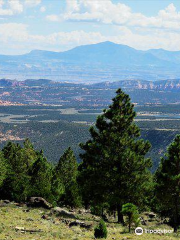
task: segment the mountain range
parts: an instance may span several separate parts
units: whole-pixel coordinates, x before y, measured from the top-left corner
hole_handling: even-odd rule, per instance
[[[165,80],[157,81],[135,80],[125,80],[113,82],[104,82],[85,85],[87,84],[76,84],[64,82],[57,82],[52,80],[46,79],[37,79],[39,80],[31,79],[27,79],[23,81],[12,80],[8,79],[0,79],[0,87],[3,88],[24,87],[41,87],[51,89],[49,88],[60,87],[65,87],[74,88],[79,87],[84,88],[88,87],[90,89],[97,89],[95,88],[102,89],[116,89],[120,88],[128,90],[137,90],[135,89],[144,90],[148,90],[167,91],[178,91],[180,88],[180,79]]]
[[[102,43],[80,46],[70,50],[62,52],[57,52],[38,50],[34,50],[26,54],[13,56],[7,55],[0,55],[0,77],[23,79],[27,77],[38,78],[48,78],[61,81],[84,82],[100,82],[108,80],[113,81],[128,79],[135,79],[156,80],[166,78],[176,78],[180,77],[179,65],[180,63],[180,51],[169,51],[161,49],[154,49],[145,51],[137,50],[125,45],[117,44],[110,42],[102,42]]]

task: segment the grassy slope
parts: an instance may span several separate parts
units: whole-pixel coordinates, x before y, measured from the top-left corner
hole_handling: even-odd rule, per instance
[[[55,240],[59,239],[70,240],[68,239],[76,240],[81,239],[85,240],[94,239],[93,230],[87,230],[77,227],[70,228],[58,219],[54,217],[50,220],[43,220],[42,217],[43,214],[49,212],[41,209],[31,209],[30,212],[23,212],[24,208],[20,208],[13,206],[8,206],[0,208],[0,239],[3,240],[7,239],[8,240]],[[138,240],[176,240],[180,237],[173,234],[165,235],[159,235],[143,234],[142,236],[138,236],[133,233],[131,234],[127,233],[123,233],[123,229],[121,225],[113,223],[107,223],[108,231],[108,240],[113,239],[123,240],[127,239]],[[40,233],[24,233],[20,231],[15,230],[16,227],[23,227],[26,229],[40,229],[43,231]],[[170,227],[164,226],[160,228],[167,229]],[[93,222],[94,226],[98,223],[97,222]],[[86,218],[86,223],[88,220]],[[159,229],[159,226],[156,227]]]

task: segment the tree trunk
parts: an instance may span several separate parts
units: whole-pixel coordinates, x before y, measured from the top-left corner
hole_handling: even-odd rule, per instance
[[[177,233],[177,229],[178,230],[177,226],[174,226],[174,233]]]
[[[131,228],[130,219],[129,222],[129,234],[131,232]]]
[[[102,218],[104,215],[104,208],[102,206],[101,213]]]
[[[178,229],[178,196],[176,196],[175,201],[175,209],[174,222],[174,232],[176,233]]]
[[[113,214],[115,220],[116,217],[116,212],[115,210]]]
[[[118,223],[120,223],[124,225],[123,214],[122,216],[121,210],[121,206],[118,205],[117,209],[118,217]]]

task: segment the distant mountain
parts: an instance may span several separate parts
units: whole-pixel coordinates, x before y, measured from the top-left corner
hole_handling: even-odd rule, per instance
[[[32,79],[28,79],[27,80],[20,82],[25,86],[30,86],[28,87],[37,86],[39,87],[40,86],[53,86],[54,83],[56,83],[51,80],[45,79],[40,79],[36,80]]]
[[[146,51],[159,59],[166,61],[168,61],[176,64],[180,64],[180,51],[169,51],[162,49],[154,49]]]
[[[153,54],[134,49],[125,45],[116,44],[111,42],[105,42],[97,44],[89,45],[88,45],[77,47],[71,50],[61,53],[59,57],[64,60],[74,62],[81,62],[87,64],[87,63],[96,64],[108,64],[117,66],[150,66],[148,65],[155,66],[162,66],[166,64],[167,64],[166,60],[161,60],[154,56]]]
[[[106,82],[98,83],[93,85],[94,87],[103,88],[116,89],[120,87],[121,88],[128,90],[142,89],[151,90],[166,91],[170,91],[175,90],[175,91],[180,89],[180,79],[173,79],[175,80],[171,80],[153,81],[135,80],[130,80],[114,82]]]
[[[18,56],[7,56],[1,55],[0,58],[1,59],[5,58],[5,61],[15,61],[20,62],[24,61],[31,64],[35,62],[38,62],[50,60],[57,60],[63,63],[77,63],[90,64],[88,63],[95,64],[103,64],[123,66],[164,66],[166,65],[171,66],[171,59],[169,58],[164,59],[158,56],[159,55],[153,52],[156,50],[148,51],[143,51],[134,49],[125,45],[117,44],[110,42],[102,42],[102,43],[80,46],[68,51],[62,52],[55,52],[39,50],[34,50],[27,54],[22,55]]]
[[[12,87],[19,86],[23,85],[23,83],[19,81],[7,79],[0,79],[0,87]]]
[[[46,79],[39,79],[37,80],[33,79],[29,79],[22,81],[13,80],[5,79],[0,79],[0,87],[5,87],[3,88],[10,87],[47,87],[50,89],[56,87],[70,87],[74,88],[78,87],[94,89],[98,88],[107,89],[116,89],[120,88],[128,90],[134,90],[138,89],[141,90],[145,89],[147,90],[168,91],[179,90],[180,88],[180,79],[165,80],[157,81],[136,80],[125,80],[113,82],[107,82],[109,81],[88,85],[81,84],[77,84],[62,82],[58,82]]]
[[[50,79],[62,81],[87,82],[100,82],[111,79],[112,80],[119,80],[131,78],[132,79],[139,78],[147,80],[154,80],[166,78],[176,78],[180,77],[180,72],[179,68],[180,60],[180,52],[172,52],[161,49],[144,51],[134,49],[125,45],[117,44],[110,42],[102,42],[102,43],[80,46],[65,52],[57,52],[38,50],[34,50],[29,53],[23,55],[11,56],[0,55],[0,77],[17,78],[21,79],[24,77]]]

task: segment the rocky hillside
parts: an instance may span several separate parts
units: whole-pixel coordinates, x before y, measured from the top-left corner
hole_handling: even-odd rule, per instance
[[[56,207],[57,208],[48,209],[40,207],[36,208],[28,207],[26,206],[28,205],[11,202],[7,201],[0,201],[0,239],[5,240],[49,240],[58,240],[60,239],[65,240],[69,239],[74,240],[90,240],[94,239],[94,227],[98,224],[100,217],[93,215],[88,211],[82,209],[70,210],[60,208]],[[127,227],[124,227],[119,224],[115,223],[114,217],[108,217],[108,221],[106,222],[108,233],[107,240],[117,239],[122,240],[126,240],[130,239],[135,240],[174,240],[178,239],[178,235],[172,234],[161,234],[163,233],[155,234],[144,234],[140,236],[135,235],[133,230],[131,234],[127,233]],[[148,229],[162,229],[171,230],[171,228],[160,221],[160,219],[153,213],[143,213],[141,217],[141,227]]]

